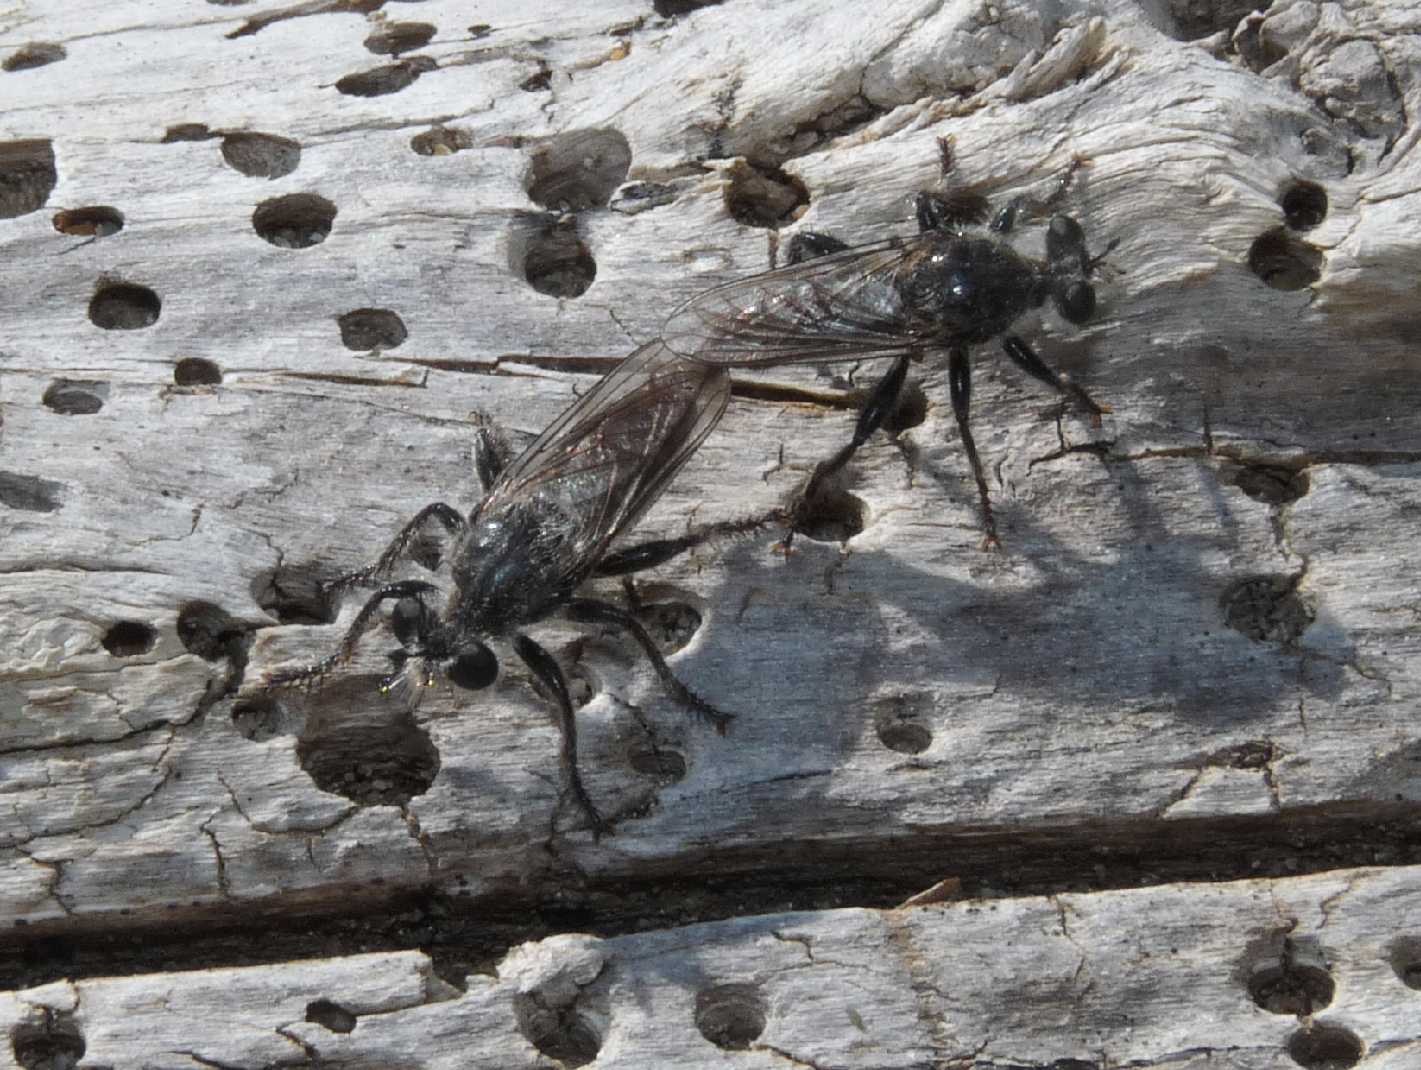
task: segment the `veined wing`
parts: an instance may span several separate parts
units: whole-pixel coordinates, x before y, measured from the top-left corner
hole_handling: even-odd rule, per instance
[[[637,522],[720,419],[729,401],[730,385],[726,371],[678,356],[659,341],[641,346],[563,413],[506,469],[479,508],[479,516],[498,511],[535,517],[546,538],[556,540],[559,571],[574,577],[597,563],[615,538]]]
[[[932,234],[859,246],[716,287],[689,300],[671,315],[662,334],[667,346],[681,355],[711,364],[745,367],[800,362],[826,362],[899,354],[925,345],[931,339],[915,337],[909,310],[905,307],[898,279],[931,251],[936,237]]]

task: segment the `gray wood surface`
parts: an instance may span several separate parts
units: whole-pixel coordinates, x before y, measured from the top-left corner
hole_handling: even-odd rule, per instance
[[[1406,3],[1281,3],[1250,17],[1178,4],[930,4],[724,3],[673,16],[646,4],[372,3],[20,2],[0,18],[0,613],[0,912],[14,944],[298,914],[327,919],[432,889],[475,910],[703,880],[910,885],[956,875],[970,896],[1232,876],[1416,860],[1417,517],[1421,446],[1417,14]],[[864,448],[844,485],[852,538],[801,539],[786,561],[770,533],[700,551],[649,574],[641,589],[663,618],[680,678],[738,720],[724,738],[686,716],[621,640],[554,622],[534,630],[578,677],[583,777],[617,833],[594,842],[562,788],[552,711],[509,655],[497,686],[476,696],[437,690],[410,716],[380,698],[381,642],[312,696],[263,693],[263,674],[331,651],[357,602],[321,623],[314,582],[369,561],[427,501],[473,504],[472,420],[483,415],[522,439],[538,431],[690,294],[767,267],[774,237],[817,228],[856,242],[913,230],[911,195],[938,180],[938,138],[954,139],[957,179],[996,201],[1048,192],[1075,155],[1087,157],[1066,202],[1105,258],[1096,317],[1082,330],[1045,311],[1022,335],[1113,410],[1096,429],[984,345],[976,352],[973,424],[996,501],[1004,549],[986,553],[940,359],[917,365],[904,430]],[[842,366],[741,376],[728,415],[640,529],[649,537],[774,508],[851,432],[854,398]],[[1266,1054],[1209,1064],[1223,1012],[1181,986],[1177,1039],[1122,1048],[1086,1000],[1076,1057],[1101,1064],[1287,1066]],[[795,1054],[812,1065],[1050,1065],[1034,1041],[992,1049],[986,1003],[945,1033],[904,1031],[892,1058]],[[1041,925],[1008,957],[970,966],[988,991],[1035,991],[1019,973],[1049,951]],[[700,917],[694,898],[661,914],[626,906],[616,925],[637,929]],[[1205,917],[1234,892],[1191,883],[1167,893]],[[822,921],[869,958],[883,921]],[[380,961],[415,996],[432,975],[416,957]],[[210,1056],[224,1066],[300,1057],[284,1051]],[[1097,908],[1147,911],[1144,890]],[[755,896],[714,916],[783,907]],[[1037,219],[1019,229],[1022,249],[1041,249]],[[253,974],[257,1000],[287,972]],[[1045,911],[1013,901],[960,912]]]

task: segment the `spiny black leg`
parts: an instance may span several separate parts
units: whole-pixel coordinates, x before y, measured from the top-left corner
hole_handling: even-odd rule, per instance
[[[1075,155],[1059,180],[1054,190],[1043,199],[1038,201],[1025,194],[1015,197],[995,215],[990,225],[991,231],[1004,234],[1011,231],[1019,215],[1025,212],[1042,213],[1051,209],[1063,199],[1068,191],[1078,170],[1089,161],[1085,156]]]
[[[689,550],[715,540],[751,534],[784,519],[783,511],[777,510],[763,516],[711,523],[697,528],[680,537],[649,541],[620,549],[603,557],[594,570],[594,576],[621,576],[658,566]]]
[[[423,581],[401,581],[384,586],[372,594],[355,617],[334,654],[313,665],[298,669],[279,671],[268,676],[266,682],[268,686],[279,687],[316,679],[349,660],[359,639],[369,628],[383,602],[411,597],[419,598],[436,590],[433,585]]]
[[[667,691],[679,702],[702,716],[723,735],[734,716],[720,711],[699,697],[677,678],[650,636],[640,622],[617,606],[595,599],[573,599],[566,604],[565,611],[568,617],[574,621],[607,625],[621,629],[629,634],[642,648]]]
[[[553,695],[559,711],[562,742],[559,759],[561,772],[579,805],[589,817],[595,839],[605,832],[610,832],[610,828],[592,803],[581,779],[577,761],[577,732],[574,713],[565,677],[555,658],[530,638],[522,634],[515,634],[513,644],[517,653],[543,686]]]
[[[903,354],[895,359],[894,364],[873,388],[859,414],[851,441],[829,458],[817,465],[791,512],[791,527],[781,545],[786,552],[790,550],[794,534],[800,527],[805,513],[822,493],[823,486],[842,470],[857,450],[861,447],[895,410],[904,383],[912,354]]]
[[[951,404],[958,425],[960,436],[978,487],[985,531],[984,550],[1000,546],[996,530],[995,521],[991,505],[988,487],[970,428],[971,370],[969,358],[966,350],[957,346],[950,351],[949,370],[949,384]]]
[[[1026,373],[1075,400],[1091,414],[1093,426],[1100,427],[1101,415],[1111,411],[1110,406],[1095,402],[1085,390],[1048,365],[1021,339],[1011,334],[1002,338],[1002,346],[1008,357]]]
[[[424,507],[405,525],[375,563],[340,576],[324,585],[324,589],[328,594],[354,586],[364,586],[380,576],[389,572],[419,534],[423,526],[431,517],[437,519],[451,536],[462,531],[466,523],[462,515],[452,507],[442,502],[435,502]]]

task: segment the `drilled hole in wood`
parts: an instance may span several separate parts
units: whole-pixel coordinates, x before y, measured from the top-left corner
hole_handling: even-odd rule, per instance
[[[688,769],[685,756],[679,752],[665,747],[654,746],[648,742],[642,741],[629,746],[626,753],[628,764],[635,772],[653,779],[663,785],[677,782],[685,778]]]
[[[722,984],[697,993],[694,1015],[695,1025],[704,1038],[723,1050],[746,1050],[762,1033],[766,1024],[765,1008],[758,986],[750,984]]]
[[[877,733],[880,741],[886,748],[895,752],[912,755],[918,754],[928,749],[932,740],[932,734],[926,727],[911,722],[895,721],[880,726]]]
[[[1311,1027],[1298,1030],[1289,1037],[1286,1048],[1288,1055],[1299,1065],[1307,1070],[1345,1070],[1358,1064],[1364,1052],[1364,1047],[1360,1038],[1350,1030],[1340,1026],[1328,1024],[1318,1024]]]
[[[34,512],[54,512],[60,508],[63,485],[58,482],[11,471],[0,471],[0,504],[11,509]]]
[[[94,325],[107,330],[135,330],[147,328],[158,320],[161,312],[161,301],[157,294],[148,287],[127,283],[108,283],[100,286],[89,303],[88,315]]]
[[[357,1016],[329,999],[318,999],[307,1004],[305,1012],[305,1021],[320,1025],[331,1032],[343,1034],[352,1032],[358,1023]]]
[[[473,138],[467,131],[440,126],[414,136],[411,140],[410,147],[417,154],[427,156],[446,156],[471,148],[473,144]]]
[[[86,1043],[71,1015],[54,1012],[46,1009],[40,1021],[19,1023],[11,1030],[11,1046],[15,1061],[25,1070],[75,1070],[86,1051]]]
[[[324,582],[333,578],[330,574],[315,569],[296,566],[282,566],[258,576],[252,586],[252,596],[259,606],[283,624],[320,624],[332,622],[335,618],[335,609],[323,586]]]
[[[631,159],[630,147],[625,137],[615,129],[592,129],[566,133],[542,142],[532,154],[532,164],[527,191],[530,199],[541,206],[558,212],[577,211],[606,206],[614,193],[626,179]]]
[[[795,530],[804,537],[820,542],[842,542],[864,531],[868,510],[863,500],[833,484],[818,487],[811,497],[804,498],[795,509]]]
[[[45,138],[0,142],[0,218],[13,218],[39,209],[45,204],[57,181],[57,171],[51,142]]]
[[[392,805],[401,806],[429,790],[440,768],[440,756],[427,731],[416,724],[409,712],[395,710],[382,703],[375,680],[360,676],[343,679],[307,696],[306,724],[296,747],[298,761],[319,789],[367,806]]]
[[[52,225],[56,231],[70,236],[105,237],[118,233],[124,227],[124,218],[121,212],[110,206],[87,206],[82,208],[59,210],[52,218]]]
[[[1392,941],[1388,948],[1388,960],[1398,980],[1411,989],[1421,990],[1421,935],[1403,935]]]
[[[521,266],[525,279],[538,292],[560,298],[575,298],[585,293],[595,279],[596,265],[588,247],[578,237],[574,220],[521,225],[514,244],[522,244],[523,257]]]
[[[282,177],[294,171],[300,163],[301,148],[298,142],[289,138],[257,132],[240,132],[224,135],[221,144],[221,153],[226,163],[243,175],[271,179]]]
[[[337,317],[342,343],[349,349],[355,351],[367,351],[397,347],[408,337],[404,322],[398,314],[389,309],[361,308],[343,314]]]
[[[1306,230],[1317,226],[1326,218],[1329,205],[1327,194],[1323,187],[1310,181],[1298,180],[1290,184],[1279,197],[1279,203],[1284,213],[1285,221],[1289,227],[1295,230]]]
[[[1249,979],[1249,993],[1255,1004],[1271,1013],[1284,1015],[1305,1016],[1316,1014],[1330,1005],[1334,997],[1335,984],[1327,971],[1317,966],[1283,960],[1275,965],[1257,969]]]
[[[6,72],[13,72],[42,67],[66,58],[67,52],[63,45],[56,43],[32,43],[23,46],[6,58],[0,66]]]
[[[209,602],[195,601],[184,605],[179,612],[176,628],[179,640],[187,651],[209,661],[241,654],[241,641],[248,630],[221,607]]]
[[[1285,645],[1295,642],[1315,619],[1315,609],[1297,590],[1298,576],[1276,575],[1247,577],[1232,584],[1221,594],[1220,603],[1228,626],[1256,641]]]
[[[335,87],[342,94],[360,97],[371,97],[396,93],[414,83],[421,75],[437,68],[437,62],[430,57],[416,56],[396,63],[344,76],[336,82]]]
[[[1311,487],[1307,471],[1261,464],[1257,465],[1229,465],[1221,469],[1221,476],[1226,483],[1236,486],[1251,498],[1268,504],[1279,505],[1295,501],[1306,495]]]
[[[797,219],[810,202],[807,189],[799,179],[774,166],[737,161],[730,169],[724,197],[727,210],[734,219],[745,225],[768,228],[776,228]]]
[[[128,657],[139,656],[152,650],[156,642],[157,631],[149,625],[138,621],[127,620],[114,623],[107,630],[101,640],[103,646],[114,657]]]
[[[415,50],[424,46],[433,38],[437,28],[433,24],[422,22],[391,22],[369,35],[363,42],[368,51],[376,54],[397,56],[405,52]]]
[[[42,396],[42,403],[51,410],[64,415],[90,415],[101,411],[109,393],[109,383],[101,381],[56,379],[47,387]]]
[[[316,194],[303,193],[287,195],[267,200],[258,205],[253,214],[252,222],[257,234],[271,244],[286,249],[304,249],[324,242],[330,232],[338,210],[332,202]]]
[[[206,358],[189,357],[180,359],[174,366],[173,376],[175,385],[186,387],[221,384],[223,376],[219,366]]]
[[[515,1018],[524,1037],[546,1057],[560,1061],[564,1067],[573,1068],[584,1066],[596,1059],[601,1045],[601,1039],[590,1021],[571,1006],[549,1007],[538,992],[515,995],[514,1000]]]
[[[678,601],[658,601],[639,605],[633,611],[633,615],[644,627],[663,654],[673,654],[688,645],[702,624],[702,615],[694,606]]]
[[[928,693],[905,693],[881,697],[872,703],[875,732],[880,742],[889,750],[904,754],[918,754],[928,749],[933,739],[931,730],[923,723],[934,708],[934,698]]]
[[[1307,287],[1318,281],[1324,258],[1321,250],[1290,235],[1282,228],[1275,228],[1261,235],[1253,242],[1248,255],[1248,266],[1255,275],[1272,288],[1284,291],[1296,291]]]

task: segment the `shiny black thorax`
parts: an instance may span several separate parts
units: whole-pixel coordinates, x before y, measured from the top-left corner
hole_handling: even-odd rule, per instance
[[[1042,268],[998,239],[939,232],[914,256],[905,261],[895,280],[910,327],[909,334],[937,339],[945,345],[969,345],[982,343],[1004,333],[1028,309],[1042,305],[1045,294],[1042,284]]]
[[[585,571],[570,576],[566,564],[577,557],[572,545],[577,531],[572,519],[552,505],[535,499],[512,508],[477,509],[451,550],[451,571],[454,587],[443,615],[444,629],[454,635],[505,636],[517,628],[546,618],[564,604],[585,577]]]

